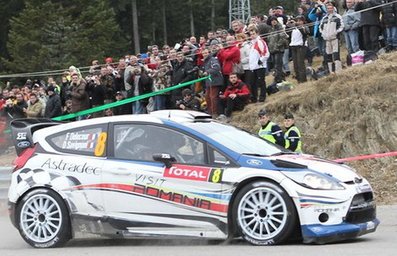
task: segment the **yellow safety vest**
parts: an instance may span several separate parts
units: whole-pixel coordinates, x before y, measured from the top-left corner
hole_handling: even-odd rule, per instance
[[[296,126],[292,126],[286,131],[285,136],[285,148],[288,148],[290,145],[290,139],[299,139],[297,147],[294,152],[302,153],[302,149],[301,134],[299,130]],[[291,131],[295,131],[298,135],[297,137],[290,137],[290,135],[289,135]]]
[[[274,144],[275,144],[276,140],[272,134],[271,128],[276,124],[271,121],[270,121],[266,127],[259,130],[258,135],[264,139]]]

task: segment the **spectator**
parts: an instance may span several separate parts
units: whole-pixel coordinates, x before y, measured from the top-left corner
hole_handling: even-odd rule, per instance
[[[89,73],[93,75],[99,75],[100,71],[100,67],[99,62],[98,60],[93,60],[91,65],[89,69]]]
[[[258,29],[255,27],[250,27],[249,30],[252,45],[250,50],[249,57],[249,65],[250,69],[253,73],[253,78],[250,84],[251,86],[251,95],[252,93],[251,102],[257,102],[258,98],[258,89],[260,89],[259,101],[264,103],[266,96],[266,89],[265,76],[266,74],[267,60],[270,56],[266,42],[258,36]]]
[[[106,90],[105,86],[101,83],[100,78],[96,75],[94,75],[87,80],[86,89],[89,95],[90,101],[92,107],[96,107],[101,106],[105,104],[105,100]],[[92,114],[94,118],[97,117],[101,117],[104,115],[103,111],[97,111],[99,112],[95,112]]]
[[[314,22],[313,31],[313,35],[315,42],[317,45],[319,53],[323,56],[323,66],[325,70],[327,66],[326,59],[325,46],[325,42],[323,39],[319,30],[320,23],[323,18],[326,14],[327,12],[326,7],[324,3],[324,0],[320,0],[318,1],[314,1],[308,11],[308,17],[311,22]]]
[[[250,83],[252,79],[252,73],[249,68],[249,54],[251,46],[251,41],[246,39],[247,38],[246,34],[240,34],[237,38],[237,39],[240,43],[240,61],[245,74],[240,74],[240,79],[244,82],[250,87]]]
[[[151,78],[146,74],[143,68],[144,67],[136,66],[135,67],[132,72],[133,74],[129,83],[133,86],[129,92],[129,97],[135,97],[137,96],[146,94],[151,92],[152,90],[153,82]],[[148,99],[141,99],[143,100],[139,100],[132,102],[132,113],[135,114],[142,114],[146,113],[146,106],[148,102]]]
[[[236,19],[238,20],[233,20],[231,24],[231,27],[234,32],[235,37],[236,36],[241,33],[244,33],[244,27],[245,27],[244,23],[240,20]]]
[[[225,39],[227,44],[225,48],[223,48],[219,51],[217,56],[222,68],[222,74],[224,78],[225,83],[229,83],[228,82],[229,75],[233,72],[233,66],[239,64],[240,62],[240,51],[238,47],[236,45],[234,36],[229,36]]]
[[[165,59],[165,56],[168,56],[171,49],[169,45],[168,44],[165,44],[165,46],[164,44],[162,48],[163,54],[162,56],[164,57],[161,59]]]
[[[282,82],[285,78],[283,72],[283,57],[285,49],[288,48],[288,36],[285,32],[282,25],[279,22],[276,16],[269,17],[269,20],[271,27],[270,35],[267,36],[269,52],[270,52],[270,57],[272,60],[275,72],[274,76],[275,78],[273,82],[278,83]]]
[[[246,105],[248,104],[250,96],[250,92],[248,87],[245,83],[238,79],[238,74],[232,73],[229,77],[230,83],[225,90],[224,94],[220,95],[220,105],[219,109],[222,109],[221,113],[224,113],[228,120],[228,122],[232,114],[232,111],[237,110],[243,110]]]
[[[44,115],[44,117],[49,118],[57,117],[58,116],[62,115],[62,105],[60,97],[55,91],[56,88],[53,86],[51,85],[47,87],[48,99],[48,100],[46,104]]]
[[[354,7],[355,9],[355,4],[354,0],[346,0],[346,8],[345,12],[343,16],[344,29],[344,33],[346,45],[349,54],[355,53],[356,52],[360,50],[359,43],[359,29],[361,14],[356,12],[355,13]]]
[[[101,67],[101,69],[99,77],[99,85],[100,83],[103,87],[105,91],[104,98],[104,103],[109,103],[113,101],[114,97],[115,88],[114,79],[112,75],[111,76],[111,72],[108,67],[112,68],[109,66],[107,67]]]
[[[383,2],[383,3],[387,4],[382,7],[382,22],[385,27],[386,33],[386,46],[387,51],[396,50],[397,50],[397,2],[394,0],[382,0],[384,1]]]
[[[283,132],[280,127],[276,123],[272,122],[270,118],[265,109],[261,109],[258,114],[259,120],[261,127],[258,133],[259,136],[266,140],[270,142],[278,145],[282,147],[285,147],[285,141]]]
[[[208,48],[202,50],[202,52],[204,59],[203,69],[204,75],[210,75],[212,80],[205,80],[205,90],[206,94],[205,95],[207,107],[207,112],[215,119],[218,115],[218,109],[217,111],[219,93],[224,83],[220,65],[218,59],[211,55]]]
[[[113,108],[110,112],[111,112],[111,115],[118,115],[131,114],[132,112],[132,111],[128,104],[122,104],[124,105],[117,106]],[[121,91],[117,91],[115,95],[116,102],[120,101],[125,99],[123,94]],[[107,116],[110,114],[108,113],[107,115],[105,111],[105,115]]]
[[[295,25],[292,31],[291,36],[291,40],[290,47],[292,55],[293,64],[296,78],[299,83],[305,82],[307,81],[306,74],[305,60],[306,48],[307,37],[309,32],[306,27],[304,27],[304,16],[297,16],[296,18]]]
[[[367,10],[365,9],[372,8],[378,6],[381,2],[381,0],[358,0],[355,7],[355,11],[359,11],[364,10],[361,14],[360,24],[362,36],[362,49],[368,51],[372,51],[377,52],[379,49],[379,40],[378,38],[380,34],[381,30],[380,23],[380,9],[378,8]]]
[[[71,109],[72,113],[75,113],[89,108],[89,99],[88,95],[86,91],[86,81],[82,78],[79,77],[78,73],[74,72],[71,76],[72,79],[71,84],[71,96],[72,104]],[[81,116],[77,117],[77,120],[82,120],[87,118],[84,114],[83,116]]]
[[[38,100],[37,95],[33,93],[32,92],[29,96],[28,107],[24,109],[24,113],[25,112],[27,117],[30,118],[36,118],[41,117],[43,107],[42,103]]]
[[[62,115],[67,115],[72,113],[72,100],[70,99],[68,100],[66,100],[65,105],[63,107],[62,111]]]
[[[120,58],[119,61],[117,68],[113,71],[114,85],[114,90],[117,91],[125,91],[124,81],[124,77],[126,66],[126,62],[124,58]]]
[[[185,110],[191,110],[200,111],[200,101],[194,97],[193,91],[188,88],[187,88],[182,91],[182,95],[183,99],[176,102],[176,106],[180,109]]]
[[[185,57],[183,53],[182,52],[178,52],[176,56],[177,60],[174,67],[172,72],[171,85],[175,85],[183,83],[189,81],[193,80],[194,76],[193,64],[185,59]],[[171,101],[172,101],[174,105],[176,101],[182,99],[182,90],[180,87],[179,89],[173,90],[171,93]]]
[[[295,125],[295,121],[294,117],[292,113],[286,113],[284,116],[284,125],[286,129],[285,136],[285,148],[290,150],[296,152],[302,153],[302,147],[301,134],[299,130]]]
[[[149,75],[153,80],[153,92],[156,92],[162,90],[169,87],[171,82],[171,76],[170,76],[172,68],[170,63],[168,61],[164,62],[163,62],[159,59],[157,59],[158,63],[158,67],[156,69],[149,73]],[[154,97],[154,106],[153,110],[155,111],[157,110],[161,110],[166,108],[167,99],[169,98],[170,93],[164,93],[166,94],[162,94],[156,95]]]
[[[28,106],[24,98],[22,93],[16,93],[15,95],[15,99],[11,96],[6,100],[6,104],[5,108],[4,108],[7,114],[10,119],[23,118],[27,117],[26,116],[25,110],[26,110]]]
[[[322,20],[320,24],[320,32],[326,44],[326,49],[328,68],[330,73],[333,73],[333,64],[335,64],[335,73],[341,72],[342,68],[342,64],[340,60],[339,41],[339,34],[343,31],[344,27],[343,20],[341,16],[336,13],[334,5],[330,3],[326,4],[327,10],[327,14]]]

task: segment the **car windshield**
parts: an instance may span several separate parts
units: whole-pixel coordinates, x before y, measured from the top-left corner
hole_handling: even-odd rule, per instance
[[[222,124],[215,122],[198,122],[188,125],[193,129],[205,135],[224,146],[240,154],[254,155],[261,156],[266,156],[276,154],[282,154],[284,151],[279,147],[259,137],[247,132],[232,126]]]

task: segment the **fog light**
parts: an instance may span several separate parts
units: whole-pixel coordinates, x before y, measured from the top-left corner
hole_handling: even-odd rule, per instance
[[[328,221],[329,217],[330,216],[326,213],[321,213],[319,216],[319,220],[322,224],[323,223],[327,221]]]

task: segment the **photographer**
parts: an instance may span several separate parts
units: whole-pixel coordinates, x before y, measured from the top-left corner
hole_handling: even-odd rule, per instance
[[[105,91],[105,97],[104,101],[105,103],[109,103],[113,101],[114,97],[115,90],[114,79],[112,76],[113,68],[110,66],[106,67],[102,67],[101,69],[101,72],[99,78],[99,83],[104,87]]]
[[[15,99],[11,97],[6,100],[6,105],[4,109],[10,119],[23,118],[27,117],[26,116],[25,112],[28,106],[22,94],[23,93],[17,93]]]
[[[101,84],[100,78],[96,75],[95,75],[91,77],[87,77],[87,91],[89,95],[91,106],[94,107],[100,106],[104,105],[105,99],[106,90],[103,84]],[[104,116],[102,111],[98,112],[93,113],[93,117],[100,117]]]

